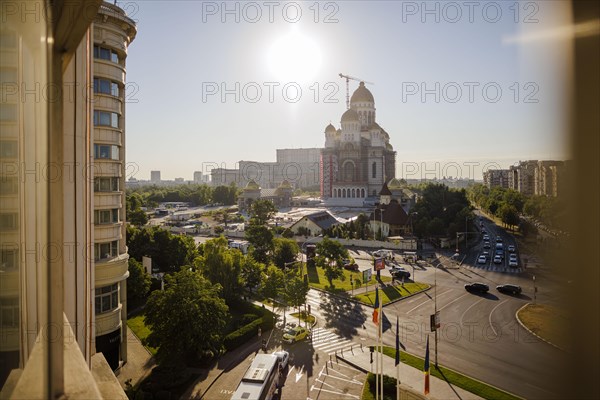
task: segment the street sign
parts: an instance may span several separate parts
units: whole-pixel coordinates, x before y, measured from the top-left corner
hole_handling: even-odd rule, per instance
[[[366,285],[371,279],[372,272],[371,269],[367,269],[363,271],[363,283]]]
[[[440,314],[438,310],[435,314],[431,314],[430,317],[430,326],[431,332],[435,332],[436,330],[440,328]]]
[[[385,262],[384,258],[378,258],[374,260],[374,269],[377,271],[384,269],[385,269]]]

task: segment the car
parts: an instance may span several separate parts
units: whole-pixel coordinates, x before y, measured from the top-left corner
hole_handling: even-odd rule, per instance
[[[483,250],[485,251],[482,251],[481,255],[483,255],[487,257],[489,256],[489,251],[487,250]]]
[[[510,253],[509,255],[509,259],[513,260],[512,259],[518,260],[516,259],[518,258],[517,255],[514,253]]]
[[[502,293],[505,293],[517,295],[521,294],[522,290],[520,286],[512,284],[504,284],[496,286],[496,290]]]
[[[490,240],[490,236],[486,234],[483,236],[483,240],[485,241],[489,241]]]
[[[514,268],[518,267],[518,261],[515,259],[510,259],[508,265],[510,266],[508,267],[512,267]]]
[[[499,236],[496,237],[496,242],[498,243],[502,243],[503,241],[503,239]]]
[[[493,261],[496,264],[501,264],[502,262],[502,257],[499,255],[495,255]]]
[[[502,258],[504,257],[504,253],[503,250],[499,249],[496,249],[495,251],[495,255],[498,256],[500,256]]]
[[[354,271],[358,271],[359,268],[357,264],[351,260],[346,259],[344,260],[343,261],[343,267],[348,270]]]
[[[477,260],[478,264],[485,264],[487,261],[487,257],[484,255],[480,255]]]
[[[391,274],[394,279],[400,280],[404,279],[405,280],[409,279],[411,275],[410,272],[403,269],[398,268],[391,271]]]
[[[516,252],[514,251],[516,250],[514,245],[509,245],[508,247],[508,251],[512,253]]]
[[[373,252],[372,255],[377,258],[381,258],[392,259],[394,258],[393,250],[381,249]]]
[[[486,284],[478,282],[473,282],[475,283],[465,284],[464,286],[467,291],[472,292],[476,292],[485,293],[489,291],[489,286]]]
[[[485,234],[486,233],[487,233],[486,229],[484,228],[482,228],[481,232]]]
[[[289,359],[289,354],[287,351],[281,350],[282,351],[277,351],[273,353],[278,359],[282,369],[283,369],[287,368]]]
[[[491,247],[490,243],[486,241],[485,243],[484,241],[484,249],[490,249]]]
[[[300,326],[289,328],[283,335],[282,340],[287,343],[292,344],[308,337],[309,333],[308,329]]]
[[[503,244],[501,243],[496,243],[495,248],[498,250],[503,250]]]

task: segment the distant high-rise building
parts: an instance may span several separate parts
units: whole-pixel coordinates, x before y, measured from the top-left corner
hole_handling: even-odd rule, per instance
[[[521,161],[516,165],[510,167],[509,172],[509,187],[526,195],[530,195],[551,196],[555,197],[561,195],[564,190],[568,161],[542,160],[543,161],[533,160]]]
[[[158,183],[161,182],[161,171],[151,171],[151,176],[150,181],[154,183]]]
[[[197,184],[203,183],[203,175],[201,171],[194,171],[193,175],[193,179],[194,183],[199,183]]]
[[[484,172],[483,177],[484,184],[489,188],[496,187],[509,188],[509,169],[498,169],[496,170],[488,170]]]

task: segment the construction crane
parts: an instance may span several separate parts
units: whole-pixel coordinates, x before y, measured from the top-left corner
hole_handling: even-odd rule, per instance
[[[347,109],[351,108],[350,107],[349,84],[349,80],[353,80],[366,83],[367,84],[374,84],[371,82],[369,82],[362,79],[346,75],[339,73],[339,77],[344,78],[345,78],[346,82],[346,101]]]

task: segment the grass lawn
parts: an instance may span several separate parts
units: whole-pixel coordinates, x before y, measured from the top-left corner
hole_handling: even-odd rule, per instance
[[[540,304],[530,304],[518,312],[519,318],[523,324],[533,332],[538,335],[563,349],[567,349],[569,341],[568,334],[566,327],[569,327],[571,323],[565,314],[564,310],[546,305]]]
[[[294,313],[288,314],[291,316],[295,318],[301,317],[300,318],[301,321],[306,321],[310,324],[312,324],[315,322],[316,318],[316,317],[311,314],[311,315],[306,316],[306,315],[303,310],[302,312],[298,313]]]
[[[127,320],[127,325],[136,335],[142,342],[148,337],[151,332],[150,328],[145,325],[145,315],[141,314],[131,318]],[[144,345],[151,353],[151,354],[156,356],[157,348],[152,347]]]
[[[312,287],[324,290],[331,290],[335,292],[345,292],[352,289],[350,278],[351,276],[354,283],[354,289],[356,290],[364,286],[362,283],[362,274],[358,272],[343,269],[344,275],[344,280],[336,279],[333,280],[334,289],[330,289],[329,284],[324,272],[324,268],[316,267],[307,269],[309,285]],[[373,284],[377,283],[375,274],[373,274],[368,284]],[[380,279],[384,282],[390,282],[391,278],[383,275]],[[357,286],[355,282],[361,282],[361,286]]]
[[[409,283],[405,283],[404,286],[399,285],[393,286],[388,286],[380,290],[380,300],[384,305],[390,302],[406,296],[426,290],[431,286],[427,284],[416,282],[411,282]],[[355,294],[354,298],[367,304],[375,304],[375,289],[366,293]],[[356,292],[362,292],[360,289]]]
[[[446,381],[451,384],[459,387],[486,399],[503,400],[518,400],[520,398],[459,373],[453,370],[440,366],[436,369],[434,363],[430,363],[430,369],[431,375]],[[424,359],[401,351],[401,362],[418,369],[422,371],[424,364]],[[395,358],[396,348],[384,346],[383,353],[390,357]],[[369,397],[363,397],[364,400]]]

